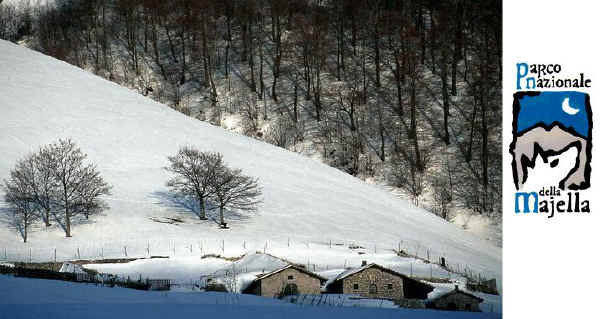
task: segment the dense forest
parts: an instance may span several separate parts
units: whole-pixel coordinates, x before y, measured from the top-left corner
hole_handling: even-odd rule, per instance
[[[265,0],[58,0],[39,3],[32,0],[0,4],[0,38],[23,44],[130,88],[188,115],[309,156],[315,156],[327,164],[362,179],[390,186],[419,205],[448,220],[457,209],[501,220],[501,151],[502,5],[500,0],[406,0],[297,0],[287,1]]]

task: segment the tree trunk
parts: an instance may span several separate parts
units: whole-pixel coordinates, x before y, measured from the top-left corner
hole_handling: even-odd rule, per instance
[[[224,206],[222,205],[219,206],[219,210],[220,224],[223,225],[224,225]]]
[[[410,114],[411,120],[411,133],[413,142],[414,154],[414,165],[418,171],[423,171],[424,169],[422,162],[418,140],[417,132],[416,115],[416,80],[417,79],[411,78],[411,116]]]
[[[447,52],[445,48],[442,48],[441,68],[442,94],[443,106],[444,128],[444,141],[446,145],[450,145],[450,140],[448,124],[449,114],[449,100],[447,80]]]
[[[49,220],[50,216],[50,209],[44,209],[44,213],[42,214],[42,218],[46,227],[52,226],[51,225]]]
[[[206,219],[205,203],[205,199],[202,197],[200,197],[200,217],[198,217],[202,220],[206,220],[207,218]]]
[[[397,109],[396,111],[399,116],[403,116],[402,90],[401,83],[401,74],[400,63],[399,58],[400,60],[398,49],[394,50],[394,58],[395,64],[394,75],[396,84],[397,96]]]
[[[65,210],[65,229],[66,237],[71,237],[71,218],[69,210],[66,207]]]
[[[297,123],[298,123],[298,77],[296,76],[294,83],[294,98],[293,102],[294,112],[294,122]]]
[[[472,114],[470,126],[470,130],[469,143],[466,156],[466,162],[470,162],[472,158],[472,150],[474,135],[475,124],[476,114],[477,109],[476,98],[474,98],[474,101]]]

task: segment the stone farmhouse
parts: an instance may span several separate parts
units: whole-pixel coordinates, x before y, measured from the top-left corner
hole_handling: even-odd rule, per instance
[[[337,276],[327,287],[327,293],[350,294],[355,294],[369,298],[384,298],[397,300],[404,299],[426,299],[429,292],[433,291],[433,287],[429,285],[394,271],[373,263],[369,264],[363,261],[363,266],[359,268],[348,270]]]
[[[327,279],[306,270],[298,266],[291,264],[287,266],[268,273],[259,275],[249,286],[242,291],[242,293],[251,294],[268,297],[278,297],[287,295],[308,294],[320,294],[322,285]]]
[[[459,290],[457,285],[454,290],[439,296],[432,299],[428,302],[427,307],[430,308],[442,310],[461,311],[469,311],[480,312],[479,304],[484,301],[483,299],[469,293]]]

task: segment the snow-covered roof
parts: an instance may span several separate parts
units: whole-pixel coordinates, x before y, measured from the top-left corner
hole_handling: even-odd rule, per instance
[[[292,268],[296,270],[317,278],[323,282],[327,280],[327,279],[323,277],[309,271],[305,270],[305,269],[292,264],[288,264],[287,266],[277,269],[268,273],[261,274],[257,276],[255,280],[260,280],[280,272],[287,269]]]
[[[410,278],[409,277],[405,275],[384,267],[374,263],[370,263],[370,264],[365,265],[358,268],[349,269],[345,271],[340,274],[333,280],[334,282],[340,280],[342,280],[352,275],[360,272],[366,269],[374,267],[378,268],[382,270],[393,274],[399,276],[406,278]]]
[[[66,273],[86,273],[80,265],[67,262],[63,263],[59,271],[59,272]]]
[[[462,294],[468,296],[477,300],[480,302],[482,302],[485,300],[465,291],[461,290],[456,287],[456,288],[452,290],[442,294],[429,298],[431,302],[432,301],[447,297],[456,294]]]

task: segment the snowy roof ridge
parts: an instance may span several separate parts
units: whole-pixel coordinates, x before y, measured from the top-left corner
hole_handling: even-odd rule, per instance
[[[292,268],[309,275],[317,278],[322,281],[327,281],[327,279],[319,275],[309,271],[303,268],[293,264],[287,264],[289,265],[283,267],[264,274],[259,274],[255,280],[256,281],[261,280],[265,278],[273,275],[287,269]]]
[[[478,300],[479,302],[483,302],[485,300],[481,298],[463,290],[458,289],[458,287],[455,288],[450,291],[446,292],[432,298],[429,298],[431,301],[439,299],[455,294],[463,294]]]
[[[347,270],[338,275],[333,281],[334,282],[340,280],[342,280],[352,275],[372,267],[375,267],[380,269],[402,277],[409,278],[407,275],[400,273],[388,268],[386,268],[378,264],[374,263],[371,263],[360,267]]]

